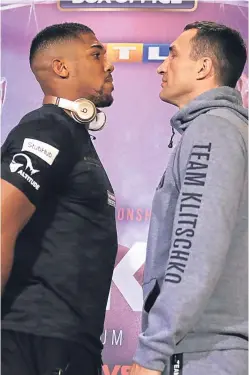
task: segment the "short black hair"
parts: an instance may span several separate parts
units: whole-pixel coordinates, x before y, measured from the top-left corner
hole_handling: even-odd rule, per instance
[[[90,33],[94,33],[89,27],[82,24],[76,23],[63,23],[61,24],[55,24],[47,27],[38,33],[32,41],[30,50],[29,61],[31,66],[34,57],[37,52],[42,49],[45,48],[54,43],[73,39],[78,37],[82,34]]]
[[[207,56],[215,59],[214,64],[218,82],[222,85],[231,87],[235,87],[243,71],[247,58],[247,52],[245,43],[239,32],[224,25],[213,22],[205,21],[198,21],[193,23],[192,23],[185,26],[184,31],[192,29],[197,29],[197,34],[192,39],[192,49],[190,57],[195,60],[204,56]]]

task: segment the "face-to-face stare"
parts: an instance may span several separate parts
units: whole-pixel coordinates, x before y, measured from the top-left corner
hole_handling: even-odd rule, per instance
[[[88,34],[83,34],[78,38],[70,41],[67,46],[67,57],[64,61],[67,75],[66,77],[68,81],[70,90],[74,90],[74,98],[85,98],[90,100],[98,107],[103,107],[110,106],[113,101],[112,92],[114,89],[112,75],[114,68],[106,59],[106,51],[103,45],[97,39],[93,33],[86,33]]]
[[[162,75],[162,88],[160,95],[161,100],[178,106],[194,91],[196,82],[197,62],[190,58],[191,48],[191,39],[196,35],[197,29],[192,29],[183,32],[171,45],[169,55],[157,70],[158,74]]]

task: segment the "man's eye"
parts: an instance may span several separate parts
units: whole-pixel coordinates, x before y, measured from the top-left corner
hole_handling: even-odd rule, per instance
[[[99,53],[94,53],[93,55],[95,59],[99,59],[100,57],[100,53],[98,52]]]

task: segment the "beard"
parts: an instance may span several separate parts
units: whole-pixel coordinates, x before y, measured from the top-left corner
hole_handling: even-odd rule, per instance
[[[114,100],[111,92],[109,93],[105,93],[103,88],[101,88],[97,93],[96,91],[96,95],[92,95],[89,99],[91,101],[95,104],[96,107],[102,108],[111,106]]]

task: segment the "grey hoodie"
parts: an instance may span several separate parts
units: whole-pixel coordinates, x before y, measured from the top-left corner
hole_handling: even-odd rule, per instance
[[[240,94],[237,90],[226,87],[221,87],[202,94],[181,110],[172,118],[171,125],[182,134],[181,140],[172,153],[168,166],[157,188],[153,202],[152,214],[147,245],[147,253],[143,284],[144,304],[142,315],[142,332],[139,337],[138,347],[134,358],[135,362],[149,369],[163,371],[169,364],[170,356],[176,353],[231,349],[247,349],[248,329],[247,297],[248,293],[248,246],[247,235],[248,229],[247,176],[247,110],[243,108]]]

